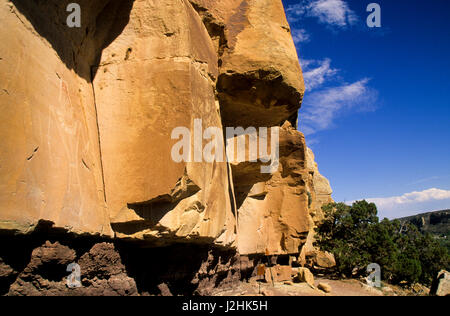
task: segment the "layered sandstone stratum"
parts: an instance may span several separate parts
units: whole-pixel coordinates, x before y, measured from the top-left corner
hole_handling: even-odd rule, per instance
[[[47,260],[63,265],[75,261],[92,273],[92,266],[102,269],[95,255],[104,252],[117,262],[117,271],[104,272],[121,280],[97,286],[107,290],[87,294],[132,294],[147,288],[139,282],[139,267],[133,265],[132,255],[120,259],[121,249],[130,248],[135,257],[150,258],[152,253],[171,260],[176,252],[193,257],[198,249],[197,271],[170,273],[178,268],[170,265],[153,280],[155,284],[169,280],[174,284],[186,276],[195,286],[183,293],[200,288],[211,266],[227,280],[236,271],[236,256],[266,254],[303,256],[311,250],[315,224],[321,219],[321,205],[331,201],[331,191],[328,181],[319,173],[312,151],[306,146],[303,134],[297,130],[297,116],[304,93],[302,73],[281,0],[76,0],[81,8],[81,27],[69,28],[66,23],[68,1],[53,0],[41,1],[0,0],[0,116],[0,231],[3,245],[9,239],[29,249],[31,260],[17,264],[7,258],[15,252],[5,245],[0,250],[0,282],[10,294],[32,294],[36,291],[52,291],[52,284],[37,289],[25,281],[27,275],[41,275],[38,271]],[[225,127],[279,127],[279,167],[274,173],[261,173],[262,162],[252,162],[247,152],[246,160],[177,162],[172,159],[172,149],[178,140],[171,137],[174,128],[185,127],[193,133],[200,119],[202,131],[212,126],[224,130],[218,143],[227,143]],[[94,245],[90,251],[78,251],[82,246],[70,244],[81,238],[82,242]],[[38,243],[50,238],[54,242]],[[95,244],[94,240],[110,242]]]

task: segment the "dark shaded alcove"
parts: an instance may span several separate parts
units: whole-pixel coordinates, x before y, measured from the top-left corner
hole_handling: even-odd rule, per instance
[[[145,295],[160,295],[163,283],[173,295],[210,295],[214,289],[233,286],[240,278],[239,257],[234,249],[226,249],[206,244],[196,244],[176,243],[163,247],[147,247],[147,242],[115,240],[98,236],[76,235],[53,227],[53,222],[41,221],[30,235],[16,235],[10,232],[0,231],[0,295],[27,295],[30,289],[38,289],[44,295],[50,291],[53,295],[99,295],[98,289],[91,285],[105,286],[105,283],[99,283],[95,280],[108,280],[114,276],[122,278],[130,277],[135,281],[138,294]],[[75,252],[74,262],[81,264],[81,278],[84,285],[78,289],[67,289],[64,279],[70,274],[66,271],[67,263],[64,259],[64,247]],[[54,260],[43,260],[43,264],[36,266],[36,259],[40,258],[39,254],[32,255],[33,251],[44,245],[47,242],[60,244],[52,255]],[[39,278],[49,281],[47,285],[32,285]],[[86,256],[97,244],[97,256]],[[114,272],[120,271],[123,263],[125,274],[114,275]],[[112,258],[119,258],[119,261],[111,261]],[[125,291],[122,295],[133,294]],[[30,270],[30,265],[35,268]]]

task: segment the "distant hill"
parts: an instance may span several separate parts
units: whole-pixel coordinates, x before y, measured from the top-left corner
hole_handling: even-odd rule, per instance
[[[425,213],[407,217],[399,218],[400,222],[410,222],[416,226],[422,231],[431,233],[435,235],[446,236],[450,236],[450,210],[440,210],[442,211],[437,211]]]
[[[439,241],[443,245],[450,251],[450,210],[440,210],[442,211],[437,211],[419,214],[417,215],[400,218],[398,219],[402,222],[409,222],[413,224],[422,232],[427,232],[435,236]]]

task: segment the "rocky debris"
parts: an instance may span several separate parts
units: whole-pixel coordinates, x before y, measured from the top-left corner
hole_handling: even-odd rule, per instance
[[[308,268],[302,267],[298,269],[297,281],[301,282],[305,282],[311,286],[314,286],[314,277],[310,270]]]
[[[381,291],[373,288],[369,290],[367,286],[363,287],[361,282],[355,279],[340,279],[316,278],[316,284],[325,283],[331,287],[331,292],[327,293],[320,289],[305,283],[296,283],[293,285],[289,285],[282,283],[275,283],[275,285],[257,282],[248,282],[242,281],[229,289],[219,289],[213,294],[220,296],[256,296],[265,289],[269,290],[276,296],[353,296],[351,297],[360,296],[428,296],[424,294],[415,293],[409,289],[394,285],[389,285],[389,291],[384,284]]]
[[[411,287],[411,289],[415,294],[422,295],[429,295],[430,291],[430,289],[423,285],[418,283],[414,283]],[[383,291],[388,291],[389,293],[389,289],[391,291],[393,290],[388,287],[383,287]]]
[[[325,283],[322,282],[318,284],[317,288],[320,290],[321,290],[326,293],[330,293],[331,291],[331,286]]]
[[[450,274],[449,272],[445,270],[441,270],[438,274],[436,278],[433,282],[430,292],[432,295],[443,296],[449,296],[450,294]]]

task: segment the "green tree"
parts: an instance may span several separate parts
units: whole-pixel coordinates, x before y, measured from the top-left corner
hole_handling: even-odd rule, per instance
[[[450,259],[447,250],[429,234],[422,234],[414,225],[402,223],[397,220],[390,221],[386,218],[379,222],[376,205],[365,201],[357,201],[350,206],[343,203],[331,203],[323,207],[324,219],[316,230],[316,238],[318,246],[324,250],[332,252],[336,256],[337,271],[348,277],[358,275],[365,274],[367,265],[373,262],[381,266],[383,279],[395,283],[405,281],[410,284],[419,281],[424,284],[429,285],[440,269],[449,269]]]

